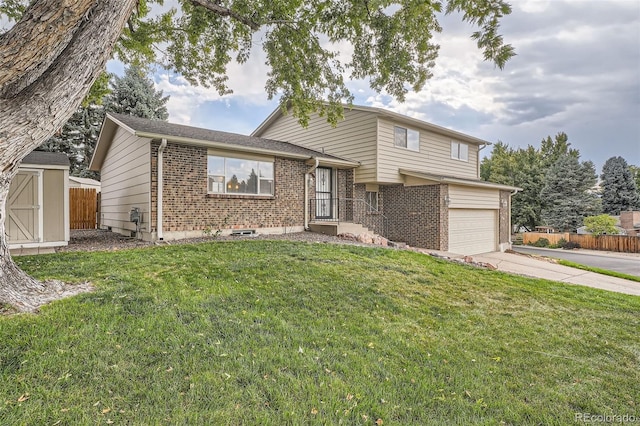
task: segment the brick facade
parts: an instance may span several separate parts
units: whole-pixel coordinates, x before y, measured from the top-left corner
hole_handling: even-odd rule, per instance
[[[382,212],[387,218],[388,238],[394,241],[403,242],[413,246],[438,250],[446,250],[448,239],[448,219],[447,210],[444,204],[444,196],[447,192],[447,185],[406,186],[400,185],[380,185],[379,202],[382,201],[383,208]],[[364,191],[364,185],[355,185],[360,191]]]
[[[510,191],[506,191],[502,190],[500,193],[499,225],[499,244],[506,244],[510,243],[511,234],[510,213]]]
[[[301,160],[294,160],[276,157],[274,167],[274,196],[254,196],[207,194],[207,148],[173,143],[168,143],[163,158],[163,232],[179,231],[183,232],[209,230],[273,228],[302,227],[304,223],[304,176],[309,167]],[[154,142],[151,149],[152,191],[151,199],[152,213],[152,232],[157,232],[157,153],[159,144]]]

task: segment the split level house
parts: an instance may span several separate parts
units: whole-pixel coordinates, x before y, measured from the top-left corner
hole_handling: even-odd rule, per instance
[[[312,116],[308,128],[302,128],[295,118],[277,109],[249,136],[209,130],[115,114],[107,114],[90,167],[102,174],[101,227],[151,240],[185,238],[219,231],[223,233],[281,233],[308,230],[333,234],[356,233],[365,228],[388,239],[418,247],[464,254],[473,254],[510,248],[510,201],[517,188],[481,181],[479,177],[480,150],[490,142],[382,109],[366,107],[345,109],[345,120],[333,128],[322,117]]]

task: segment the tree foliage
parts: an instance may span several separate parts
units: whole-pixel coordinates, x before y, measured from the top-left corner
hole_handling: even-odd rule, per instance
[[[89,94],[83,103],[58,133],[53,136],[37,149],[41,151],[66,153],[70,161],[70,174],[74,176],[90,178],[99,180],[99,173],[88,169],[97,141],[101,126],[107,111],[131,115],[151,119],[165,120],[169,117],[166,105],[169,97],[163,97],[162,92],[155,90],[153,82],[143,68],[132,66],[125,69],[125,75],[121,77],[104,73],[94,84]]]
[[[601,215],[585,217],[584,221],[584,225],[587,231],[596,236],[608,234],[617,234],[618,230],[616,226],[616,219],[608,214],[601,214]]]
[[[589,161],[581,162],[576,155],[566,154],[557,159],[549,169],[545,177],[545,183],[540,194],[542,205],[541,216],[543,223],[560,230],[574,232],[583,224],[584,218],[599,213],[600,207],[599,198],[589,190],[595,185],[597,177],[593,163]]]
[[[159,63],[178,72],[191,83],[216,88],[221,95],[234,89],[227,85],[227,66],[233,61],[244,64],[254,52],[256,44],[262,46],[269,71],[265,89],[269,99],[280,96],[280,106],[290,105],[294,114],[305,125],[310,112],[318,111],[335,124],[342,114],[341,101],[351,101],[352,95],[346,86],[345,79],[368,79],[372,88],[403,100],[408,90],[421,90],[431,76],[439,48],[432,36],[442,31],[436,15],[443,12],[441,2],[418,2],[411,0],[385,0],[359,1],[329,0],[309,2],[266,2],[255,0],[228,0],[223,2],[207,0],[177,0],[178,8],[159,14],[150,13],[155,0],[141,1],[124,32],[116,50],[117,57],[128,63]],[[515,53],[511,45],[505,44],[499,32],[500,20],[511,12],[511,6],[504,1],[447,0],[444,13],[461,13],[462,19],[478,28],[471,34],[487,60],[502,68]],[[354,47],[349,61],[341,60],[338,46],[345,43]]]
[[[609,158],[605,163],[603,167],[601,176],[602,196],[602,206],[605,213],[613,215],[619,215],[621,211],[635,210],[640,209],[640,197],[634,177],[625,159],[619,156]]]
[[[120,77],[116,75],[112,75],[112,87],[110,92],[105,98],[104,102],[106,111],[135,116],[155,120],[161,120],[166,121],[169,115],[166,105],[170,97],[163,97],[162,91],[156,91],[153,82],[148,76],[148,72],[146,69],[133,65],[125,69],[124,76]]]
[[[542,214],[544,200],[541,196],[541,192],[545,185],[547,174],[552,165],[562,156],[579,157],[578,149],[573,149],[568,141],[568,137],[565,132],[560,132],[553,139],[549,136],[541,141],[540,148],[536,148],[530,145],[525,148],[514,149],[501,142],[494,145],[490,156],[483,159],[481,165],[481,178],[488,181],[519,187],[523,189],[512,198],[512,225],[517,229],[524,227],[530,230],[543,223]]]
[[[70,163],[70,175],[75,176],[95,179],[99,180],[99,173],[88,170],[89,163],[92,157],[104,116],[104,107],[97,104],[92,104],[85,107],[80,107],[67,122],[59,132],[53,136],[37,149],[41,151],[56,152],[63,152],[68,156]]]

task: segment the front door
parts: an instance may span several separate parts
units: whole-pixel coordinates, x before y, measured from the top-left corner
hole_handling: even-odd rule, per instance
[[[20,171],[13,179],[9,190],[7,228],[8,238],[9,243],[28,243],[39,242],[41,234],[40,230],[39,179],[40,174],[36,171]]]
[[[316,171],[316,219],[331,219],[332,217],[333,206],[332,187],[332,168],[324,168],[318,167]]]

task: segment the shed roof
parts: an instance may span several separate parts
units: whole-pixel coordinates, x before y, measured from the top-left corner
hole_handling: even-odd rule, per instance
[[[33,151],[23,158],[21,165],[65,166],[69,167],[70,163],[66,154],[57,152]]]

